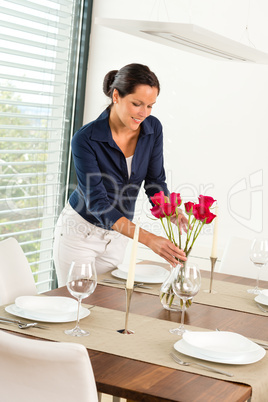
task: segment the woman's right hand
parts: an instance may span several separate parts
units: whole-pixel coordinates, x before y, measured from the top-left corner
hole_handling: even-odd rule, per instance
[[[174,267],[178,264],[178,260],[186,261],[187,259],[183,250],[176,246],[169,240],[163,237],[154,234],[140,227],[139,234],[139,242],[145,245],[168,262],[168,263]],[[126,218],[122,216],[112,227],[112,229],[117,231],[122,234],[128,237],[133,238],[135,229],[135,224],[130,221]]]
[[[168,263],[174,267],[178,264],[178,260],[186,261],[187,259],[184,251],[180,249],[180,248],[176,246],[169,240],[163,237],[150,234],[148,241],[146,245],[150,248],[157,254],[161,257],[165,259]]]

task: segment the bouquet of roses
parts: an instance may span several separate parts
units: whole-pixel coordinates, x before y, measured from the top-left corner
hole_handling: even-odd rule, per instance
[[[180,208],[182,201],[180,193],[171,193],[169,197],[165,196],[164,192],[161,191],[150,198],[154,205],[154,207],[150,210],[153,216],[160,220],[168,239],[181,249],[182,247],[182,233],[179,216],[183,212]],[[185,243],[183,249],[187,257],[191,251],[194,244],[202,229],[205,224],[210,224],[216,216],[210,210],[216,200],[209,196],[199,195],[198,199],[199,203],[189,202],[184,203],[185,212],[188,216],[188,220]],[[172,223],[176,223],[178,234],[177,238],[173,230]],[[185,263],[180,260],[181,265]],[[173,300],[170,300],[169,304],[171,304]],[[165,293],[160,296],[163,297]],[[167,294],[166,297],[170,297]]]

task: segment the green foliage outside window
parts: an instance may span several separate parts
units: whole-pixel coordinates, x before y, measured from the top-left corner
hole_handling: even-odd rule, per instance
[[[33,263],[39,260],[39,254],[35,252],[40,249],[40,234],[43,224],[44,197],[41,196],[45,194],[45,181],[47,154],[48,145],[46,141],[47,134],[46,129],[46,120],[34,117],[30,112],[28,117],[17,105],[21,100],[19,96],[10,91],[0,91],[0,135],[1,139],[0,144],[0,172],[1,176],[0,193],[0,235],[8,233],[13,234],[20,243],[28,242],[23,247],[24,253],[29,253],[28,260]],[[33,272],[37,270],[38,266],[32,265]],[[27,233],[19,233],[27,230]]]

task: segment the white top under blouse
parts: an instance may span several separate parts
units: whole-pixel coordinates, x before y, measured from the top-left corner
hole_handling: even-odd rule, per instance
[[[133,155],[127,158],[126,159],[128,174],[129,179],[131,175],[131,167],[132,163]]]

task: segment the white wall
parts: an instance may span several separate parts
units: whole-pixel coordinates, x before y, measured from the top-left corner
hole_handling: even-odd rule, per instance
[[[267,191],[267,143],[268,121],[267,117],[268,95],[268,65],[259,65],[213,60],[158,44],[94,24],[94,17],[169,21],[174,22],[191,22],[248,45],[254,44],[256,48],[268,52],[268,27],[267,23],[268,3],[264,0],[247,1],[241,0],[232,1],[192,0],[145,0],[95,0],[90,49],[85,114],[85,123],[97,117],[107,105],[109,101],[102,92],[102,84],[105,73],[113,69],[118,69],[128,63],[139,62],[148,65],[158,76],[161,86],[161,92],[152,113],[161,120],[164,128],[165,164],[169,187],[171,191],[181,192],[185,202],[200,194],[211,195],[219,201],[219,258],[230,235],[252,238],[257,235],[268,236],[267,213],[268,198]],[[142,213],[142,221],[145,228],[160,233],[160,223],[152,222],[148,217],[150,207],[142,191],[137,207],[136,217]],[[209,258],[212,239],[212,225],[209,225],[197,241],[193,254]],[[153,253],[149,252],[148,257],[159,259]],[[140,250],[140,257],[144,255]],[[201,265],[208,264],[201,261]]]

